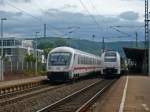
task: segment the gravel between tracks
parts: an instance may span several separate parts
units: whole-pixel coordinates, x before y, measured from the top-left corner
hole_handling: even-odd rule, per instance
[[[62,87],[62,88],[55,89],[51,91],[46,92],[39,95],[36,95],[25,99],[21,101],[19,101],[14,104],[9,105],[2,107],[0,107],[0,112],[11,112],[9,111],[14,112],[33,112],[40,109],[41,108],[46,106],[57,101],[66,96],[82,88],[84,88],[84,87],[93,83],[100,80],[101,79],[86,79],[88,80],[84,80],[71,84],[67,84],[67,85]]]
[[[42,112],[48,112],[50,111],[51,112],[74,112],[78,109],[86,102],[90,99],[101,90],[105,87],[109,85],[111,85],[109,84],[113,82],[110,80],[105,80],[101,81],[95,84],[87,89],[86,89],[83,91],[72,97],[70,97],[72,98],[65,101],[61,104],[61,103],[51,108],[50,107],[48,111],[44,111]]]

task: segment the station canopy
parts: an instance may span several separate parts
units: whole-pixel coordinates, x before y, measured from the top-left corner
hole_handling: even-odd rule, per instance
[[[123,48],[125,54],[127,58],[131,60],[131,61],[135,63],[135,64],[128,65],[129,71],[133,73],[145,73],[143,74],[147,73],[148,69],[148,50],[143,48]]]
[[[141,60],[146,56],[147,56],[148,53],[146,49],[142,48],[123,48],[123,49],[125,53],[126,57],[132,60],[138,60],[136,61]]]

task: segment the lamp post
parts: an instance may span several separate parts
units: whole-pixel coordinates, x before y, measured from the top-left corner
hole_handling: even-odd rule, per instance
[[[35,33],[36,43],[35,49],[36,57],[35,69],[35,73],[37,76],[37,68],[38,64],[37,51],[37,43],[38,33],[39,33],[41,32],[37,32]]]
[[[0,76],[1,74],[0,80],[4,80],[4,77],[3,74],[4,76],[3,71],[3,21],[8,19],[4,18],[1,18],[1,72]]]
[[[136,40],[136,47],[138,47],[138,34],[139,33],[135,32]]]
[[[103,51],[102,52],[106,51],[105,50],[105,40],[103,36],[102,38],[102,47]]]

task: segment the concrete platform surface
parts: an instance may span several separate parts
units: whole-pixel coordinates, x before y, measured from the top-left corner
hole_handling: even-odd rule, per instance
[[[45,80],[47,77],[45,76],[38,76],[36,77],[28,78],[15,80],[9,81],[4,81],[0,82],[0,88],[7,87],[15,85],[25,84],[25,83],[37,81]]]
[[[123,76],[104,94],[100,97],[97,101],[88,111],[89,112],[150,112],[150,77],[144,76]]]
[[[129,79],[128,83],[126,99],[124,108],[124,112],[150,112],[150,78],[145,76],[146,77],[142,76],[130,76]]]

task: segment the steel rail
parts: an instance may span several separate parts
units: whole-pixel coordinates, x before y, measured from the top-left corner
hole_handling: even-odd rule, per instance
[[[22,94],[11,98],[5,99],[1,101],[0,102],[0,106],[2,106],[10,104],[15,103],[20,100],[22,100],[26,98],[32,97],[32,96],[40,94],[48,91],[52,91],[52,90],[60,88],[65,86],[65,84],[59,86],[55,86],[51,87],[53,86],[45,88],[38,90],[29,92],[29,93]]]
[[[48,112],[50,109],[57,108],[57,106],[61,105],[69,100],[74,97],[78,95],[92,87],[98,84],[98,83],[102,83],[104,81],[102,80],[95,82],[89,85],[88,86],[81,89],[63,98],[57,101],[56,102],[49,105],[39,110],[36,111],[39,112]]]
[[[105,92],[116,80],[113,80],[113,81],[109,83],[99,91],[90,99],[85,103],[77,110],[75,111],[78,112],[86,112],[91,105],[95,102],[97,98]]]

